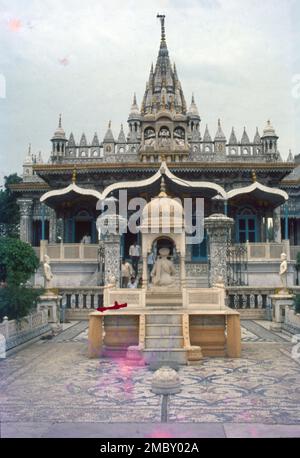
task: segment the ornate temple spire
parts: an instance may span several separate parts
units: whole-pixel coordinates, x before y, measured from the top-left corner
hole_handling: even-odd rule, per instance
[[[212,142],[212,138],[209,131],[208,126],[207,124],[206,126],[203,138],[203,142],[206,143],[210,143]]]
[[[72,146],[72,147],[76,146],[76,145],[73,133],[71,132],[68,142],[68,146]]]
[[[248,135],[246,131],[246,127],[244,127],[243,135],[242,136],[241,140],[241,144],[245,145],[249,145],[250,143],[250,141]]]
[[[257,126],[256,131],[253,142],[255,145],[259,145],[261,143],[261,139],[258,129],[258,128]]]
[[[226,138],[221,126],[221,122],[219,118],[218,121],[218,129],[214,140],[217,141],[226,141]]]
[[[188,111],[188,115],[194,117],[199,117],[199,114],[197,106],[195,102],[194,95],[193,93],[192,95],[191,104],[189,109]]]
[[[238,141],[237,143],[237,139],[234,128],[233,126],[232,129],[228,144],[231,145],[237,145]]]
[[[126,139],[123,127],[123,124],[121,124],[121,127],[120,132],[118,138],[118,143],[124,144],[126,143]]]
[[[137,102],[136,93],[134,93],[133,100],[131,107],[129,116],[129,120],[131,119],[135,119],[140,117],[140,111]]]
[[[157,14],[157,18],[160,19],[161,25],[161,42],[165,42],[166,41],[165,26],[165,15],[159,14]]]
[[[81,146],[83,147],[87,145],[87,142],[85,133],[83,133],[81,137],[80,143],[80,147]]]
[[[289,154],[287,158],[287,162],[291,163],[294,162],[294,159],[291,149],[289,150]]]
[[[97,133],[95,133],[92,141],[92,146],[96,147],[100,146],[100,145]]]
[[[59,120],[58,127],[55,132],[52,138],[52,140],[56,140],[61,139],[66,140],[65,132],[63,128],[62,127],[62,116],[60,113],[59,118]]]
[[[108,128],[103,141],[107,143],[112,143],[114,142],[114,138],[111,128],[111,121],[109,121]]]
[[[173,68],[170,61],[166,40],[165,23],[165,15],[158,14],[157,17],[161,23],[161,37],[159,50],[155,68],[151,67],[149,78],[146,88],[141,108],[141,112],[144,114],[159,112],[161,109],[171,111],[175,111],[181,114],[186,114],[186,103],[179,79],[177,74],[175,64]]]

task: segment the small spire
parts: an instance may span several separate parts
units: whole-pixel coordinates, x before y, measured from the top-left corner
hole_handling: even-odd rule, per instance
[[[28,154],[29,157],[31,154],[31,143],[29,143]]]
[[[111,128],[111,120],[109,120],[108,127],[110,130]]]
[[[162,176],[160,186],[160,190],[159,197],[167,197],[166,188],[166,186],[164,176]]]
[[[226,141],[226,138],[224,134],[221,126],[221,121],[219,117],[218,122],[218,128],[215,138],[215,142],[216,140],[219,141]]]
[[[76,165],[75,165],[73,170],[72,177],[72,183],[75,184],[76,182],[77,176],[77,172]]]
[[[192,93],[192,97],[191,102],[193,104],[195,104],[194,93]]]
[[[160,19],[161,25],[161,41],[164,42],[165,42],[166,38],[165,31],[165,15],[161,14],[157,14],[157,18]]]
[[[62,128],[62,114],[60,114],[59,117],[59,126],[57,127]]]
[[[136,93],[134,91],[133,104],[133,105],[137,105]]]

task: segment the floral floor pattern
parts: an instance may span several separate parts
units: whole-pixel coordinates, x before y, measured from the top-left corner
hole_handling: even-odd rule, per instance
[[[45,421],[66,422],[113,422],[159,423],[163,421],[178,423],[208,422],[283,424],[300,424],[300,362],[291,358],[292,345],[286,337],[281,341],[257,331],[257,335],[243,327],[243,344],[242,359],[216,358],[204,358],[199,365],[182,367],[179,372],[182,383],[182,393],[164,398],[151,393],[151,384],[152,372],[146,367],[129,367],[124,359],[110,360],[106,359],[90,360],[86,357],[87,343],[87,334],[80,324],[76,336],[75,328],[58,341],[39,341],[6,359],[0,360],[0,422],[41,422]]]

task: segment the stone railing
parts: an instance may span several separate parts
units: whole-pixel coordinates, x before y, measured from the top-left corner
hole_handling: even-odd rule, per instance
[[[241,318],[258,319],[271,319],[271,309],[272,305],[269,296],[275,293],[277,288],[267,287],[263,287],[233,286],[228,286],[226,289],[226,305],[231,308],[238,310],[241,314]],[[294,295],[300,294],[300,286],[293,286],[288,289]]]
[[[48,314],[46,310],[42,310],[31,314],[19,320],[9,320],[5,317],[0,325],[0,334],[2,334],[6,340],[6,350],[9,350],[32,339],[41,335],[47,332],[51,329],[48,323]]]
[[[98,256],[98,244],[67,244],[63,243],[55,244],[48,244],[47,241],[41,241],[40,252],[40,260],[43,260],[44,255],[46,254],[50,257],[51,261],[96,261]]]
[[[226,302],[228,307],[235,309],[265,309],[271,306],[271,300],[267,297],[271,294],[274,294],[274,288],[266,288],[244,287],[239,287],[231,286],[226,288]]]
[[[96,309],[103,305],[103,287],[93,287],[88,286],[86,287],[80,287],[76,288],[72,287],[58,288],[58,294],[62,297],[61,302],[61,306],[66,309],[73,310],[85,310]]]
[[[281,243],[270,242],[262,243],[247,243],[244,245],[247,251],[247,257],[248,261],[272,260],[276,261],[280,260],[281,253],[286,253],[289,260],[290,258],[290,247],[288,241],[284,241]]]

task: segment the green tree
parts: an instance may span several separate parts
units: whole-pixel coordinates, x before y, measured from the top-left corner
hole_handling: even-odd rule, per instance
[[[0,239],[0,279],[1,283],[0,294],[0,313],[2,317],[6,315],[10,318],[20,318],[28,313],[36,304],[38,297],[42,292],[41,290],[33,289],[27,282],[39,266],[39,261],[30,245],[18,239],[8,237],[4,237]]]
[[[296,281],[297,286],[299,283],[299,278],[300,262],[300,252],[298,252],[296,258],[296,262],[295,266],[297,274]]]
[[[19,223],[20,218],[19,209],[17,202],[17,198],[14,192],[10,189],[10,185],[19,183],[23,179],[15,173],[4,177],[5,182],[4,185],[4,189],[0,189],[0,224],[6,226],[5,231],[6,234],[16,237],[18,234],[16,227]]]

